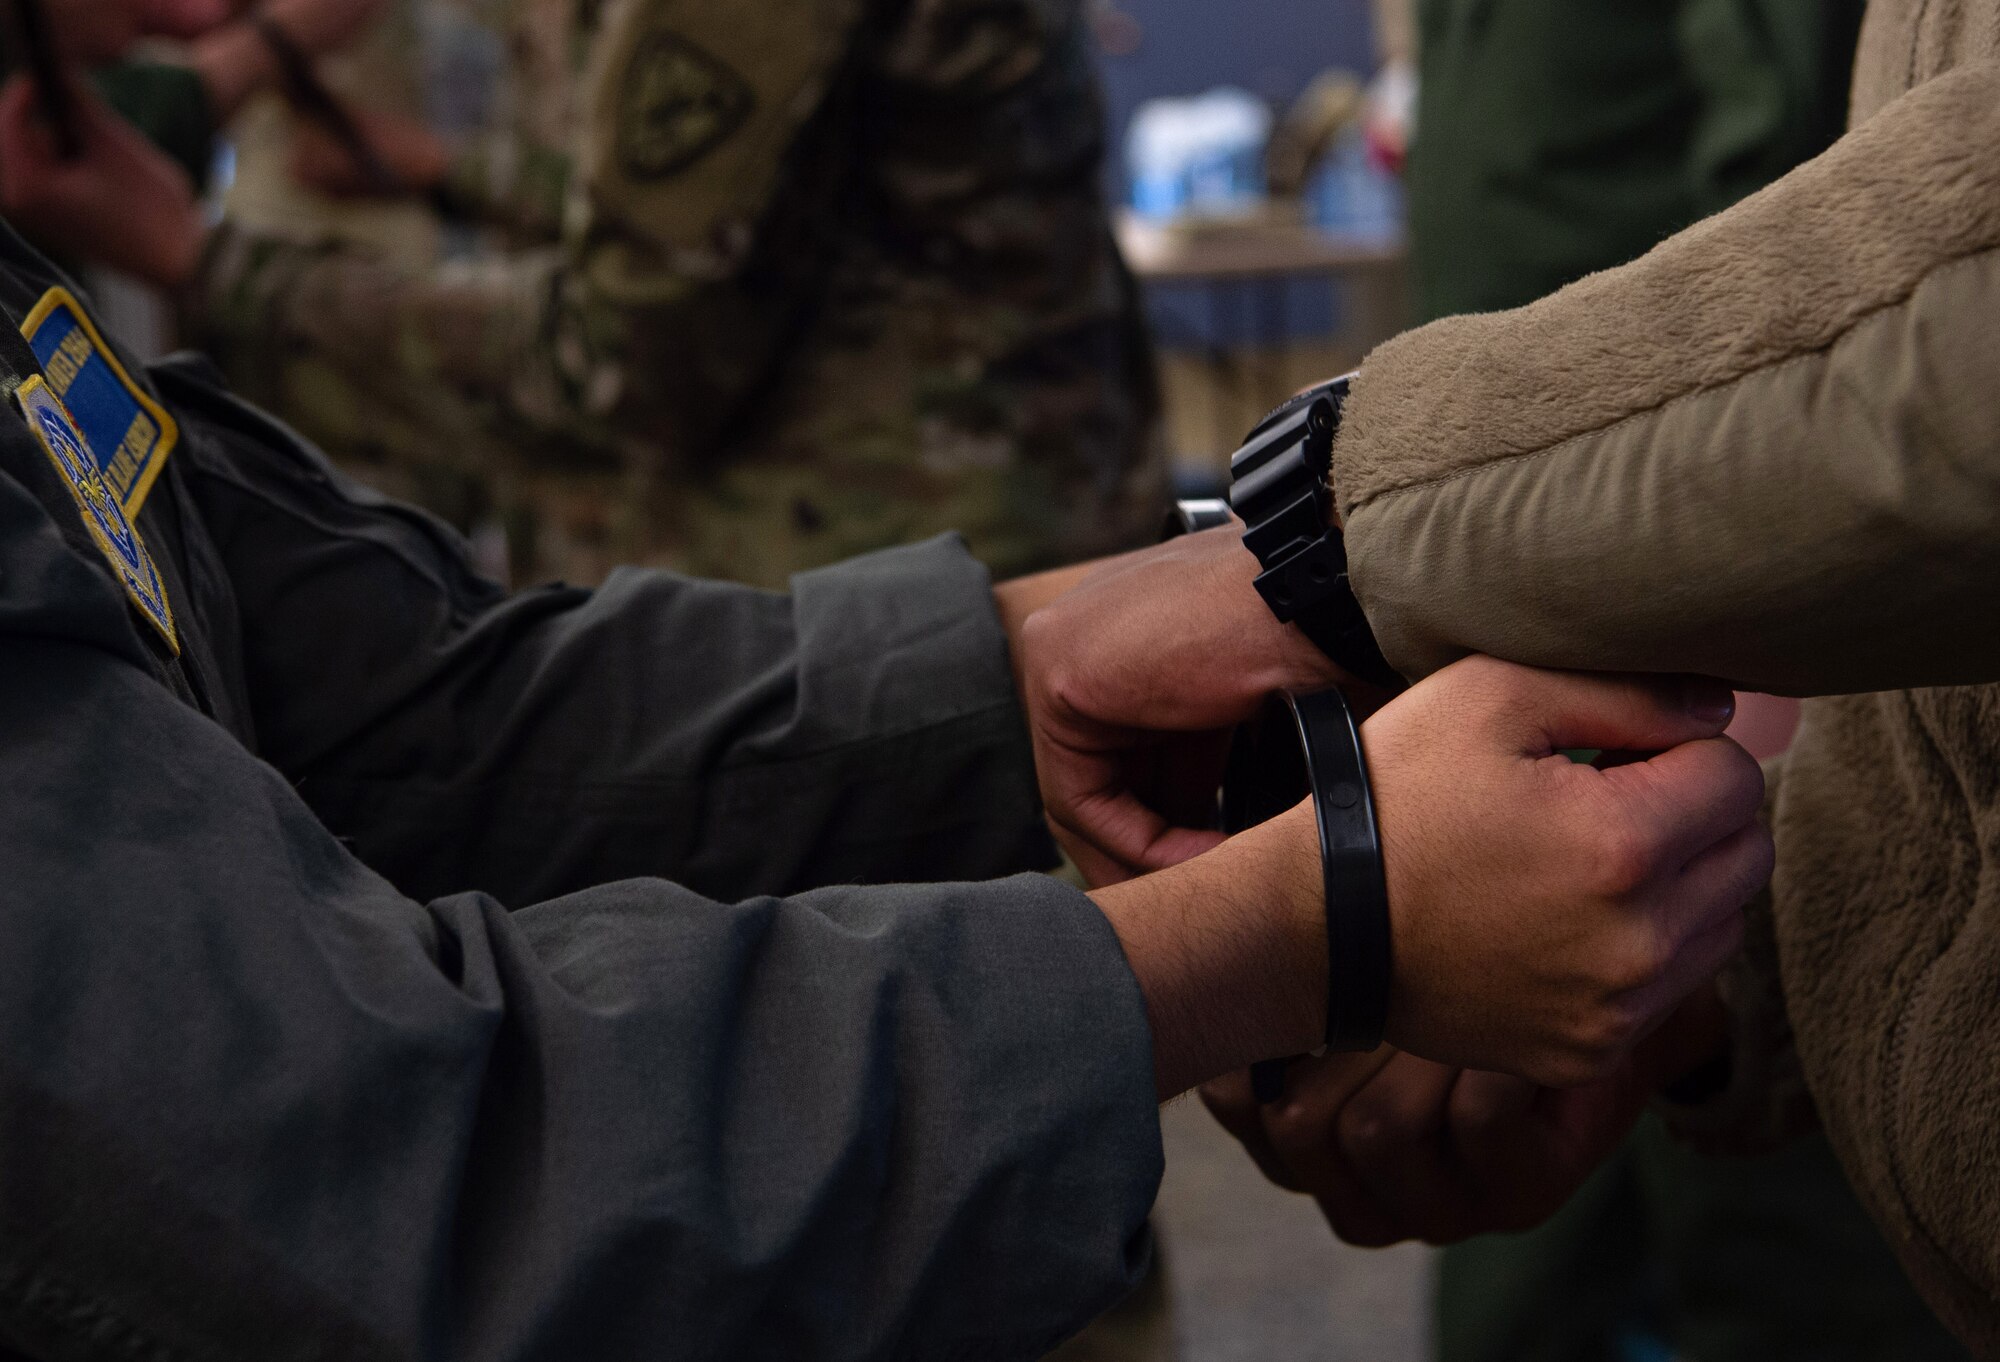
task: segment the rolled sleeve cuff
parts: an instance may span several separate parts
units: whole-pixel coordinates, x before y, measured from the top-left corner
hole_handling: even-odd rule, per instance
[[[796,576],[792,582],[799,692],[796,721],[774,739],[789,752],[847,767],[839,784],[851,792],[855,808],[838,822],[876,829],[874,864],[897,864],[902,879],[977,879],[1054,866],[1059,858],[1043,819],[1030,742],[987,572],[955,534],[868,555]],[[906,843],[900,852],[887,852],[883,837]]]

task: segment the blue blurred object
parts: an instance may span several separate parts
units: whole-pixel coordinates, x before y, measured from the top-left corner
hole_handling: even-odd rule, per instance
[[[1315,173],[1305,193],[1310,222],[1325,231],[1371,244],[1388,244],[1402,239],[1405,216],[1404,190],[1400,179],[1378,165],[1368,153],[1364,135],[1358,126],[1345,129],[1335,149]]]
[[[1130,45],[1098,56],[1105,87],[1107,126],[1117,138],[1128,135],[1134,115],[1144,101],[1229,84],[1245,89],[1274,107],[1288,105],[1317,73],[1331,66],[1366,72],[1375,64],[1369,0],[1318,0],[1310,6],[1287,0],[1141,0],[1116,0],[1117,9],[1130,19]],[[1163,346],[1207,348],[1232,343],[1250,330],[1247,299],[1220,304],[1198,285],[1149,285],[1148,306]],[[1326,280],[1302,280],[1278,286],[1271,304],[1281,312],[1288,335],[1323,335],[1340,325],[1337,293]],[[1112,202],[1128,202],[1148,217],[1171,216],[1182,206],[1173,189],[1142,191],[1124,180],[1124,157],[1107,157],[1106,188]]]
[[[1221,87],[1195,97],[1148,99],[1134,114],[1127,132],[1126,153],[1133,209],[1142,216],[1159,222],[1187,213],[1213,217],[1249,212],[1264,196],[1263,154],[1272,124],[1271,108],[1263,101],[1241,88]]]
[[[1375,65],[1368,0],[1320,0],[1307,4],[1286,0],[1117,0],[1117,8],[1136,22],[1140,37],[1130,49],[1117,55],[1099,54],[1106,99],[1107,126],[1117,138],[1124,136],[1138,107],[1149,98],[1186,95],[1221,85],[1241,87],[1273,106],[1287,106],[1319,71],[1332,66],[1366,73]],[[1114,201],[1128,200],[1127,185],[1111,187]]]

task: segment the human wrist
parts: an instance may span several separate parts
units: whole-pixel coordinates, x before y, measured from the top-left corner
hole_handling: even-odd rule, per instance
[[[1146,1001],[1154,1038],[1156,1087],[1162,1100],[1259,1060],[1311,1050],[1324,1038],[1326,1003],[1326,956],[1324,903],[1311,806],[1306,803],[1178,866],[1091,893],[1119,938]]]
[[[1233,610],[1248,626],[1257,630],[1264,641],[1255,654],[1266,659],[1271,674],[1260,683],[1260,693],[1287,691],[1305,693],[1349,684],[1354,680],[1296,624],[1279,620],[1254,585],[1263,568],[1256,557],[1242,541],[1240,525],[1213,532],[1236,535],[1235,549],[1214,565],[1226,578],[1220,585]]]
[[[1030,616],[1079,584],[1101,565],[1096,560],[1014,578],[995,584],[993,594],[996,611],[1010,647],[1017,652],[1021,632]]]

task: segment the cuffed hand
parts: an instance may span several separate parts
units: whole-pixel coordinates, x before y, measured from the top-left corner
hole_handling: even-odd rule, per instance
[[[1231,732],[1273,691],[1322,689],[1343,680],[1337,668],[1299,631],[1276,620],[1252,587],[1259,565],[1242,543],[1237,526],[1182,537],[1111,560],[1027,618],[1016,643],[1016,660],[1044,802],[1059,839],[1092,883],[1104,884],[1177,863],[1218,844],[1213,800]]]
[[[1284,1098],[1266,1106],[1254,1102],[1248,1074],[1229,1075],[1202,1088],[1203,1101],[1274,1183],[1315,1197],[1337,1237],[1359,1246],[1376,1247],[1410,1239],[1445,1245],[1482,1233],[1519,1231],[1538,1224],[1559,1208],[1622,1139],[1643,1107],[1647,1090],[1628,1063],[1597,1083],[1557,1090],[1505,1075],[1462,1070],[1384,1047],[1371,1055],[1332,1055],[1291,1064]]]
[[[1655,1091],[1708,1064],[1726,1045],[1727,1020],[1712,990],[1702,990],[1606,1077],[1578,1088],[1549,1088],[1515,1077],[1442,1065],[1385,1046],[1368,1055],[1332,1055],[1290,1063],[1283,1098],[1257,1104],[1248,1073],[1230,1074],[1201,1088],[1203,1102],[1275,1184],[1314,1196],[1338,1237],[1367,1248],[1413,1239],[1442,1245],[1480,1234],[1525,1231],[1553,1215],[1618,1145]]]

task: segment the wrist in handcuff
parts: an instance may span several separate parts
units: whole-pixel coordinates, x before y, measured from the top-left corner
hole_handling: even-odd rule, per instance
[[[1391,958],[1386,882],[1371,788],[1359,730],[1338,690],[1272,698],[1258,718],[1237,732],[1222,789],[1222,827],[1231,834],[1262,822],[1309,796],[1313,806],[1319,851],[1325,926],[1326,972],[1324,1046],[1330,1050],[1367,1052],[1380,1044],[1388,1012]],[[1253,1068],[1253,1082],[1259,1101],[1273,1101],[1283,1093],[1283,1060],[1275,1059]]]

